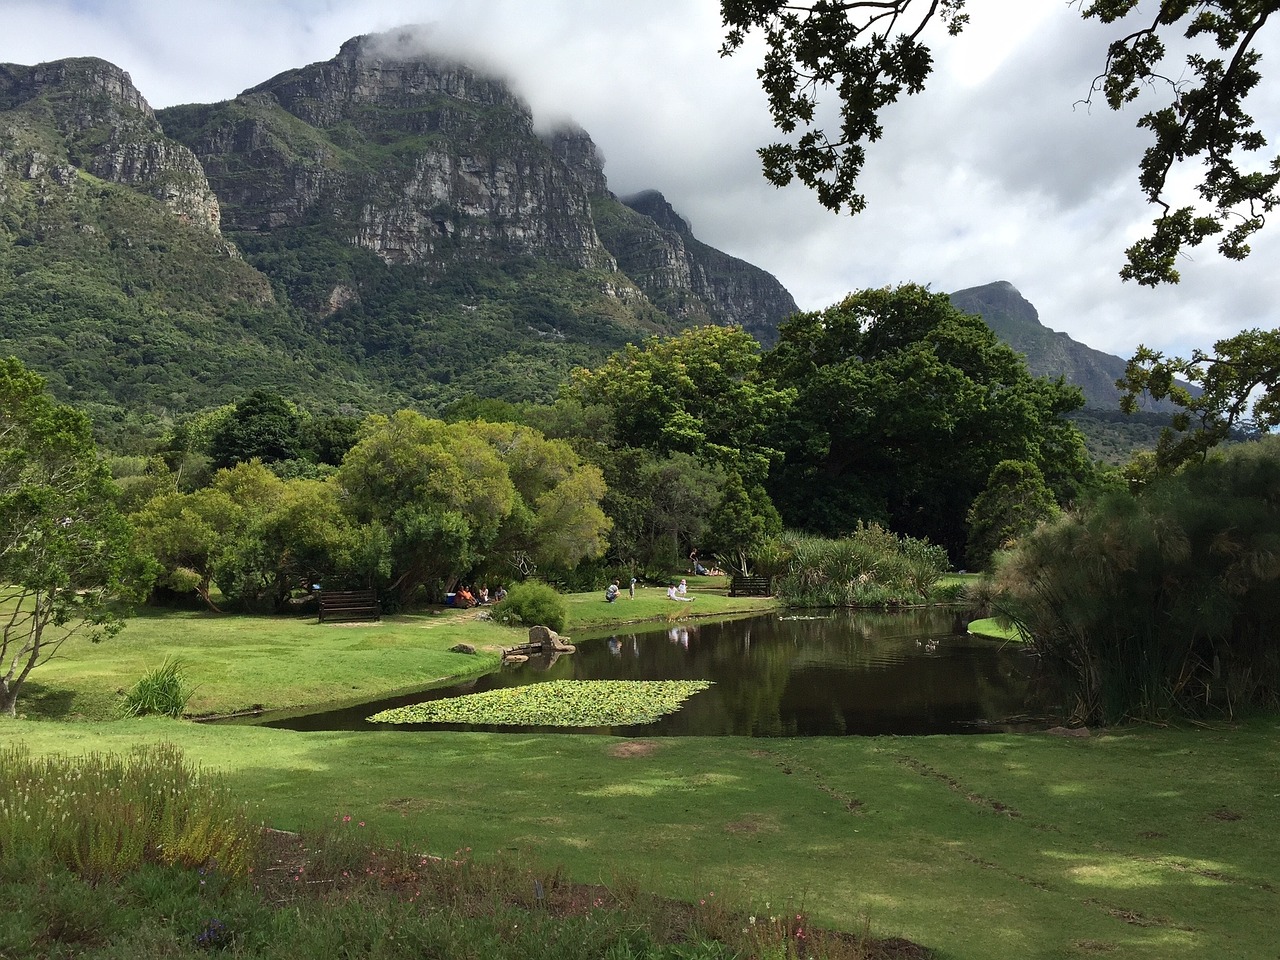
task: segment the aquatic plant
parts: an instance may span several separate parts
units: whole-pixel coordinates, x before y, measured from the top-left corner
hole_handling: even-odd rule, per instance
[[[586,727],[645,724],[678,710],[686,699],[712,685],[711,681],[690,681],[670,680],[653,681],[559,680],[422,703],[380,712],[369,718],[373,722],[400,723],[438,722],[507,725]]]

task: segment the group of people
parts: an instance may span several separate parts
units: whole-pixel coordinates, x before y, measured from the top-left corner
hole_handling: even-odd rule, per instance
[[[688,588],[686,579],[681,579],[678,584],[672,583],[669,587],[667,593],[667,599],[685,602],[692,602],[695,598],[687,596]]]
[[[491,595],[488,585],[482,586],[474,593],[469,585],[459,585],[452,597],[452,605],[464,609],[480,605],[486,605],[499,602],[505,598],[507,594],[506,590],[500,584]]]
[[[621,592],[620,582],[616,577],[606,589],[605,596],[605,601],[611,603],[616,602]],[[629,592],[629,597],[634,600],[636,587],[637,579],[633,576],[630,581]]]
[[[691,566],[691,571],[694,575],[703,576],[723,576],[723,572],[718,568],[713,566],[709,568],[702,564],[699,558],[697,549],[696,548],[691,551],[689,558]]]
[[[695,598],[687,596],[688,590],[687,579],[681,579],[678,583],[672,582],[667,591],[668,599],[686,602],[692,602]],[[606,602],[613,603],[617,601],[621,594],[620,580],[616,578],[606,588],[604,598]],[[629,591],[630,598],[634,600],[637,580],[633,577],[630,582]]]

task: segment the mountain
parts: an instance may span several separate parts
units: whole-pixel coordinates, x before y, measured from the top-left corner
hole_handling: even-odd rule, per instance
[[[47,377],[56,395],[87,407],[105,434],[148,410],[152,418],[225,401],[229,384],[252,383],[322,396],[330,384],[295,317],[277,299],[268,278],[244,261],[220,231],[220,206],[198,161],[188,148],[165,136],[152,111],[123,70],[105,61],[85,57],[32,67],[0,64],[0,351],[14,354]],[[349,392],[356,403],[370,400],[355,381]]]
[[[965,313],[980,316],[1001,339],[1026,358],[1029,369],[1036,376],[1062,377],[1083,390],[1088,407],[1118,409],[1121,394],[1115,383],[1124,375],[1127,360],[1092,348],[1073,339],[1065,333],[1052,330],[1042,325],[1036,308],[1008,281],[998,281],[981,286],[969,288],[949,294],[951,302]]]
[[[1092,348],[1063,333],[1044,327],[1035,308],[1009,281],[999,281],[950,293],[950,301],[963,312],[981,317],[999,338],[1025,357],[1034,376],[1064,377],[1067,382],[1081,388],[1085,397],[1085,408],[1071,416],[1085,436],[1091,454],[1098,460],[1116,464],[1127,462],[1135,451],[1154,448],[1162,430],[1169,425],[1173,404],[1140,398],[1140,411],[1128,416],[1119,411],[1120,390],[1114,384],[1124,375],[1127,360]]]
[[[572,366],[593,364],[625,343],[703,323],[740,324],[766,343],[797,305],[780,283],[764,271],[703,244],[657,191],[623,200],[610,193],[597,147],[580,127],[538,131],[528,107],[502,79],[421,48],[416,31],[404,30],[349,40],[332,60],[285,72],[224,103],[183,105],[154,112],[121,68],[96,58],[0,69],[0,344],[46,375],[59,396],[87,405],[99,421],[163,418],[235,399],[254,387],[267,386],[308,404],[374,409],[410,404],[430,410],[469,394],[514,400],[547,399]]]

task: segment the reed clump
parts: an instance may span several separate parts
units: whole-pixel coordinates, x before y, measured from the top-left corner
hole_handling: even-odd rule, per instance
[[[59,864],[92,881],[111,879],[149,864],[215,869],[228,876],[244,876],[253,862],[259,829],[251,820],[243,804],[233,799],[219,778],[187,763],[179,749],[166,743],[135,748],[128,756],[95,754],[72,758],[57,756],[32,757],[22,745],[0,749],[0,862],[30,860]]]
[[[823,607],[851,607],[885,609],[930,602],[936,585],[949,566],[946,549],[919,539],[895,534],[876,524],[861,524],[847,537],[834,539],[793,532],[785,533],[768,553],[775,593],[788,606]],[[760,562],[756,570],[763,572]]]

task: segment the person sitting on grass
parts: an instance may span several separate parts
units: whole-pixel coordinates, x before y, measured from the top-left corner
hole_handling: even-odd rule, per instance
[[[619,582],[616,578],[607,588],[605,592],[605,598],[606,602],[611,603],[615,602],[618,598],[620,591]]]
[[[684,602],[693,602],[694,598],[679,595],[677,585],[673,582],[669,587],[667,593],[668,599]]]
[[[473,595],[467,586],[459,586],[456,592],[454,604],[455,606],[466,609],[475,606],[476,602]]]

